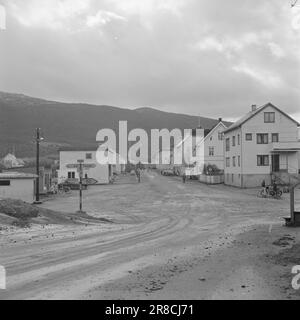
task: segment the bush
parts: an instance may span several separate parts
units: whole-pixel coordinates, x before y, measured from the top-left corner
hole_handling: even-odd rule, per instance
[[[20,200],[6,199],[2,200],[0,200],[0,212],[9,216],[21,219],[32,218],[34,218],[38,216],[38,208],[32,205]]]

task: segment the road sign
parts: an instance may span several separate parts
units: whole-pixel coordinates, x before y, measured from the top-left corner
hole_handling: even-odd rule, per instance
[[[66,167],[69,168],[75,168],[79,167],[79,164],[67,164]]]
[[[82,178],[82,183],[85,185],[92,185],[97,183],[98,181],[96,179],[92,178],[84,178],[83,180]]]
[[[77,160],[77,163],[75,164],[67,164],[66,167],[69,168],[76,168],[79,173],[79,200],[80,198],[79,207],[79,213],[83,213],[82,208],[82,193],[83,175],[83,169],[85,169],[87,170],[91,168],[95,168],[96,166],[96,164],[88,163],[90,164],[86,164],[85,165],[84,160]]]
[[[67,164],[66,167],[69,168],[78,168],[82,167],[84,169],[88,169],[97,167],[96,166],[96,164],[87,164],[80,163],[76,164]]]

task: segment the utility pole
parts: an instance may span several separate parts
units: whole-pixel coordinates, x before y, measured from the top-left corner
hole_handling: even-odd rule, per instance
[[[39,153],[40,141],[44,140],[42,139],[40,135],[40,128],[36,128],[36,176],[37,174],[36,183],[36,199],[34,203],[37,204],[41,204],[39,190],[39,180],[40,176],[39,159]]]
[[[79,171],[79,199],[80,197],[79,209],[78,213],[84,213],[82,209],[82,184],[83,168],[83,162],[85,161],[81,160],[76,161],[79,163],[79,169],[78,167]]]

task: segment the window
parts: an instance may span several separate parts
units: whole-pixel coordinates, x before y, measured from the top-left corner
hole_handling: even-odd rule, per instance
[[[265,112],[264,115],[264,122],[267,123],[274,123],[275,121],[275,112]]]
[[[257,134],[257,144],[268,144],[268,134],[264,134],[266,133],[262,134]]]
[[[233,167],[237,166],[236,165],[236,158],[234,155],[232,158]]]
[[[86,153],[86,159],[92,159],[92,153]]]
[[[238,165],[240,168],[240,156],[238,156]]]
[[[218,140],[223,140],[223,132],[218,132]]]
[[[238,136],[238,145],[240,145],[240,134],[238,134],[237,138]]]
[[[0,180],[0,186],[10,186],[10,180]]]
[[[230,167],[230,159],[228,156],[226,159],[226,167]]]
[[[279,142],[279,134],[277,133],[272,133],[272,142]]]
[[[257,155],[257,166],[269,166],[269,155]]]
[[[252,141],[252,134],[250,133],[246,133],[246,137],[245,135],[246,141]]]
[[[214,147],[209,147],[209,156],[214,156]]]
[[[232,138],[232,146],[235,146],[236,137],[234,135]]]
[[[213,139],[212,135],[210,138],[210,141],[214,140]]]
[[[230,138],[227,138],[226,141],[226,151],[230,151]]]
[[[68,172],[68,179],[75,179],[75,172]]]

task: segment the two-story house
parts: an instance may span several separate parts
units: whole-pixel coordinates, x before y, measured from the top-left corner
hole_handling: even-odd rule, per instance
[[[216,165],[220,170],[224,170],[224,132],[227,128],[227,126],[223,123],[221,118],[219,118],[219,122],[207,133],[204,139],[204,164]]]
[[[194,175],[198,175],[202,173],[204,165],[216,165],[220,170],[224,170],[224,145],[223,140],[224,135],[223,132],[227,127],[224,123],[220,117],[218,122],[215,126],[210,129],[203,129],[202,133],[203,135],[198,143],[195,137],[196,133],[196,129],[192,130],[192,137],[188,136],[183,139],[179,144],[175,146],[175,152],[177,147],[181,147],[183,143],[190,138],[192,139],[193,156],[197,156],[197,161],[193,164],[195,169],[191,171]],[[183,167],[185,167],[188,165],[184,162]],[[198,129],[202,129],[200,125],[199,125]]]
[[[298,128],[300,124],[284,112],[272,104],[268,103],[258,108],[253,104],[251,111],[224,131],[225,148],[224,153],[225,166],[224,171],[225,175],[224,179],[226,184],[241,187],[259,187],[264,179],[267,184],[271,182],[272,177],[276,176],[281,180],[289,184],[292,178],[297,178],[299,173],[299,163],[298,159],[300,150],[300,143],[298,139]]]

